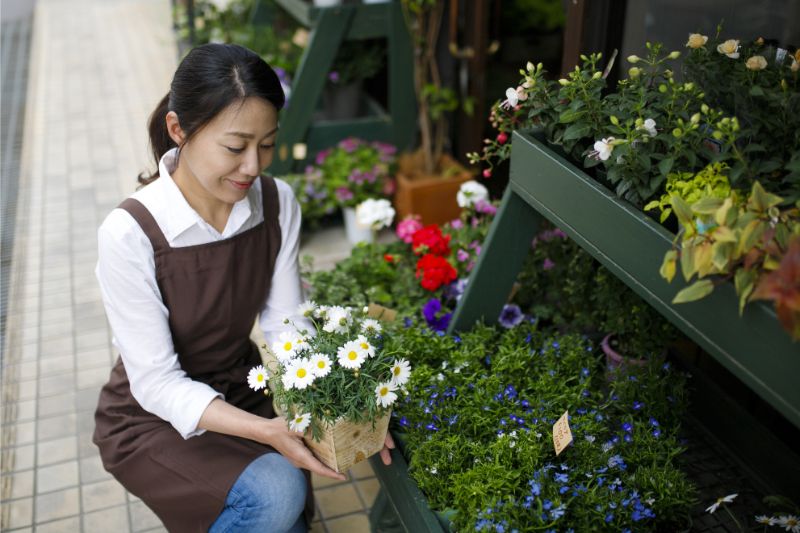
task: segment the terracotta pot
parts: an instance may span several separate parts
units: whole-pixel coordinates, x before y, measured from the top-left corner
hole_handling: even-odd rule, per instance
[[[396,220],[401,220],[411,214],[419,215],[423,224],[442,224],[459,217],[461,210],[456,201],[456,196],[461,184],[473,178],[472,174],[451,157],[444,154],[436,167],[443,170],[438,174],[427,174],[420,170],[422,157],[420,152],[401,155],[398,161],[394,206],[397,213]]]
[[[610,344],[610,340],[615,334],[608,334],[603,339],[601,343],[602,350],[606,356],[607,367],[607,371],[615,371],[621,367],[628,366],[643,367],[648,364],[648,359],[634,358],[627,357],[615,351]]]

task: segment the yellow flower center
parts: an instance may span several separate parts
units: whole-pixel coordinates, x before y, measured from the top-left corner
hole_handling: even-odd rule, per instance
[[[289,351],[292,349],[292,343],[290,342],[286,342],[284,345],[284,350]]]
[[[300,423],[304,420],[303,419],[302,417],[297,417],[295,420],[295,422],[299,424]]]
[[[399,376],[401,372],[401,368],[398,366],[396,366],[393,371],[393,372],[395,376]]]
[[[380,395],[382,396],[386,396],[388,393],[389,392],[388,387],[382,387],[380,390]]]
[[[260,382],[262,382],[264,380],[264,376],[260,374],[257,377],[257,381]]]
[[[299,378],[303,378],[305,377],[307,373],[305,369],[301,368],[297,370],[297,377]]]
[[[360,345],[362,349],[367,350],[369,348],[369,344],[365,343],[362,342]]]
[[[326,364],[324,360],[319,360],[317,364],[318,368],[322,369],[325,368]]]
[[[358,355],[355,351],[350,351],[348,354],[348,356],[349,360],[353,361],[357,359]]]

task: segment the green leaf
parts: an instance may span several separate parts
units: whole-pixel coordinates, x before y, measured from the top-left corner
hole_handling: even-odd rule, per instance
[[[675,275],[676,271],[677,250],[670,250],[665,254],[664,259],[660,268],[659,272],[662,277],[668,281],[666,282],[671,282]]]
[[[705,215],[712,215],[723,205],[723,200],[715,197],[706,197],[692,204],[691,208],[694,213]]]
[[[761,96],[765,95],[763,90],[760,86],[756,85],[754,85],[750,90],[749,92],[751,96]]]
[[[686,226],[691,226],[693,222],[693,215],[690,207],[683,199],[676,195],[673,195],[670,200],[673,209],[680,223]]]
[[[681,271],[684,278],[687,282],[691,280],[695,272],[695,248],[692,246],[687,246],[681,250],[680,259]]]
[[[735,250],[735,244],[731,242],[717,242],[712,245],[712,263],[720,272],[724,272],[728,270],[728,266]]]
[[[583,111],[570,109],[566,109],[563,113],[560,114],[558,121],[565,124],[573,122],[577,120],[582,117],[586,113]]]
[[[563,139],[566,140],[571,140],[583,138],[587,136],[590,133],[591,129],[589,124],[572,124],[564,130]]]
[[[753,271],[743,269],[745,268],[741,268],[736,271],[734,278],[735,287],[736,291],[739,296],[739,312],[741,317],[745,305],[749,296],[753,292],[756,277],[756,273]]]
[[[656,208],[660,206],[660,201],[656,200],[653,200],[644,206],[643,211],[648,211]]]
[[[674,164],[675,160],[673,157],[668,157],[663,159],[662,159],[658,166],[659,171],[663,176],[667,176]]]
[[[713,283],[709,280],[700,280],[685,288],[678,292],[672,301],[673,304],[692,302],[703,298],[713,291]]]

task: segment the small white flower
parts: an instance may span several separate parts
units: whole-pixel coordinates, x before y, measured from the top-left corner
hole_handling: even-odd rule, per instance
[[[258,365],[250,370],[248,374],[248,384],[253,390],[257,391],[262,389],[266,387],[268,376],[266,369],[262,365]]]
[[[438,473],[438,469],[434,467],[428,469],[429,473],[433,474],[431,475],[436,475]]]
[[[359,225],[373,229],[378,230],[391,225],[395,215],[395,211],[388,199],[368,199],[360,203],[356,208],[356,220]]]
[[[585,440],[589,442],[590,443],[594,443],[596,439],[593,435],[591,435],[587,434],[586,436],[585,434]]]
[[[706,507],[706,512],[711,514],[715,512],[719,507],[723,503],[732,503],[734,499],[738,496],[738,493],[734,493],[717,499],[716,502],[707,508]]]
[[[349,309],[338,306],[331,306],[326,311],[327,318],[323,330],[330,333],[346,333],[351,322],[352,318]]]
[[[326,319],[329,307],[329,306],[324,305],[320,305],[315,309],[314,313],[314,317],[317,318],[322,319]]]
[[[651,137],[655,137],[657,134],[655,119],[649,118],[644,121],[640,129],[644,129]]]
[[[735,59],[739,58],[739,40],[730,39],[722,43],[717,46],[717,51],[720,53],[725,55],[730,58]]]
[[[800,533],[800,518],[794,515],[782,515],[776,518],[775,525],[780,527],[784,527],[786,531],[790,531],[793,533]]]
[[[362,332],[368,335],[374,335],[379,333],[382,331],[382,327],[378,321],[374,319],[365,319],[362,323],[361,328]]]
[[[314,381],[315,377],[314,369],[308,358],[298,358],[291,361],[286,365],[285,372],[282,379],[285,388],[289,388],[304,389]]]
[[[315,377],[323,377],[329,374],[331,370],[332,361],[328,355],[321,353],[315,353],[310,359],[311,366]]]
[[[469,180],[461,185],[457,194],[457,203],[462,208],[467,208],[481,201],[488,201],[489,197],[488,191],[486,187],[474,180]]]
[[[366,353],[360,347],[358,341],[349,341],[339,348],[337,352],[339,364],[345,368],[354,369],[359,369],[366,359]]]
[[[604,453],[608,453],[614,447],[613,443],[609,442],[607,442],[602,445],[602,450]]]
[[[359,335],[356,340],[360,349],[365,353],[366,357],[375,357],[375,348],[364,335]]]
[[[397,400],[397,395],[394,391],[398,388],[394,384],[390,382],[379,383],[375,390],[377,404],[382,407],[387,407],[393,404]]]
[[[305,413],[300,415],[295,415],[290,422],[290,430],[293,431],[303,433],[310,423],[311,419],[311,413]]]
[[[519,95],[516,88],[510,86],[506,91],[505,96],[506,94],[506,99],[501,105],[502,107],[507,108],[513,108],[518,104],[519,100]]]
[[[760,524],[772,526],[776,524],[777,520],[773,517],[769,517],[765,515],[759,515],[755,516],[755,521]]]
[[[301,338],[294,332],[287,331],[281,333],[279,336],[279,340],[272,343],[272,350],[280,362],[285,365],[292,360],[297,357],[297,354],[303,343]]]
[[[438,373],[436,377],[436,378],[438,381],[442,381],[446,378],[445,377],[442,373]]]
[[[600,160],[605,161],[609,159],[613,150],[613,144],[612,144],[615,139],[614,137],[608,137],[595,142],[593,155],[596,155]]]
[[[645,500],[645,503],[647,503],[647,505],[652,506],[655,502],[656,500],[652,497]]]
[[[405,359],[399,359],[394,362],[391,368],[391,373],[392,377],[391,380],[395,385],[400,386],[404,385],[408,380],[410,376],[411,370],[409,362]]]
[[[308,318],[310,318],[314,316],[316,309],[316,303],[311,300],[307,300],[298,306],[297,313],[299,315]]]

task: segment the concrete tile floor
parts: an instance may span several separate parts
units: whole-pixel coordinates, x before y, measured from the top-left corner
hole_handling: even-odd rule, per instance
[[[164,93],[176,65],[176,48],[171,28],[170,0],[38,0],[35,13],[14,253],[12,263],[7,343],[3,348],[0,511],[0,530],[22,532],[114,532],[165,531],[155,515],[104,471],[91,438],[95,401],[115,357],[93,269],[96,259],[96,229],[105,215],[136,187],[135,176],[150,165],[145,125],[149,113]],[[356,533],[369,530],[367,515],[378,491],[378,483],[368,463],[357,465],[344,483],[315,478],[318,509],[312,532]],[[305,236],[301,252],[316,257],[316,268],[330,268],[350,251],[340,226]]]

